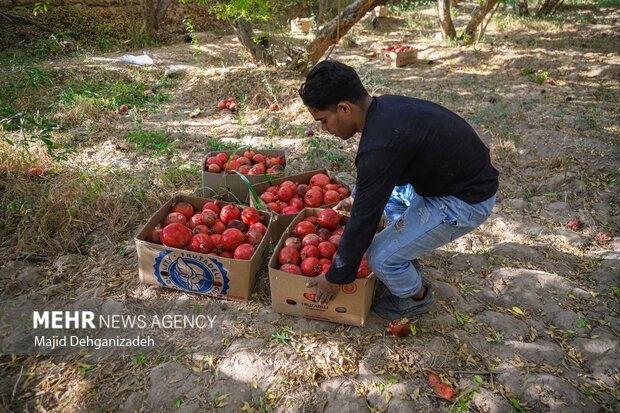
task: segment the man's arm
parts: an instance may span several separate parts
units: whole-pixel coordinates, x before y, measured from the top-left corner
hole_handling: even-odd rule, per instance
[[[355,280],[360,261],[373,239],[384,209],[393,189],[397,184],[407,166],[406,154],[396,154],[390,151],[372,151],[361,156],[358,160],[358,172],[355,199],[351,211],[351,217],[345,227],[336,256],[329,271],[325,275],[326,280],[335,284],[346,284]]]

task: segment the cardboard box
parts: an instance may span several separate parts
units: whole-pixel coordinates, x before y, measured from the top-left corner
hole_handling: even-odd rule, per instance
[[[235,172],[225,173],[216,173],[208,172],[205,168],[206,160],[210,157],[222,152],[228,155],[235,153],[235,150],[210,151],[205,157],[202,164],[202,185],[203,197],[208,198],[218,197],[226,201],[242,203],[246,201],[249,195],[249,189],[239,176]],[[286,153],[282,150],[262,149],[251,149],[258,153],[273,156],[284,156],[286,162]],[[265,181],[265,175],[244,175],[251,184],[259,183]],[[243,155],[244,150],[239,150],[237,154]],[[272,177],[277,178],[283,174],[271,175]],[[283,172],[286,171],[286,163]]]
[[[222,298],[245,301],[249,299],[254,286],[256,274],[260,267],[269,243],[271,222],[271,213],[262,213],[262,222],[267,228],[264,238],[256,249],[254,254],[250,260],[242,260],[211,256],[204,254],[151,243],[145,240],[148,233],[158,225],[162,223],[165,217],[170,211],[174,202],[183,201],[190,203],[197,211],[201,210],[204,203],[213,200],[177,194],[160,208],[148,221],[135,237],[136,248],[138,257],[138,268],[140,281],[149,284],[158,285],[211,296],[217,298]],[[221,202],[222,207],[228,203]]]
[[[414,49],[398,53],[391,51],[382,50],[380,51],[381,61],[395,67],[400,67],[417,62],[417,50]]]
[[[381,6],[376,6],[374,10],[377,17],[387,17],[388,15],[388,10],[387,6],[383,5]]]
[[[309,33],[314,24],[313,20],[309,18],[298,18],[291,20],[291,32],[296,33]]]
[[[326,306],[311,300],[309,294],[313,294],[317,291],[315,287],[309,289],[305,287],[306,280],[311,277],[287,273],[279,270],[278,255],[287,237],[291,236],[295,225],[310,215],[319,216],[321,209],[307,208],[298,213],[280,239],[269,262],[269,275],[273,310],[279,313],[357,326],[364,326],[369,312],[376,283],[376,276],[372,272],[367,278],[357,279],[352,283],[341,286],[341,290],[334,300],[330,301]],[[348,222],[348,217],[343,214],[341,222]]]
[[[320,169],[299,174],[282,177],[268,181],[262,182],[253,186],[259,196],[264,193],[267,188],[273,185],[280,185],[282,182],[290,180],[299,184],[309,184],[311,177],[318,173],[322,173],[328,175],[332,183],[336,183],[351,189],[340,180],[332,175],[328,170]],[[271,238],[273,242],[277,242],[290,223],[295,218],[296,214],[274,214],[272,220]],[[251,198],[248,193],[248,201],[249,205],[256,206],[252,197]],[[336,203],[322,206],[322,208],[331,207],[336,205]],[[261,201],[264,210],[267,211],[267,206]]]

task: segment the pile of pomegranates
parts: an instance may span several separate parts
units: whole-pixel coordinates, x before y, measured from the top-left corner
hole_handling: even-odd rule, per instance
[[[318,216],[308,216],[296,225],[291,236],[286,239],[278,254],[279,269],[284,272],[313,277],[327,272],[331,266],[336,254],[344,228],[341,224],[341,217],[334,209],[325,209],[320,212]],[[367,278],[371,272],[364,254],[357,273],[357,278]]]
[[[299,184],[290,180],[285,181],[278,185],[268,187],[260,197],[270,211],[280,214],[296,214],[306,207],[311,207],[315,208],[336,203],[349,196],[349,189],[337,183],[332,183],[328,175],[322,173],[318,173],[312,176],[308,184]]]
[[[392,46],[387,46],[383,47],[383,50],[389,52],[393,52],[397,54],[410,51],[415,49],[411,46],[405,45],[404,46],[399,44],[398,45]]]
[[[207,158],[204,165],[205,171],[213,173],[225,173],[231,171],[236,170],[243,174],[251,175],[278,174],[283,172],[285,165],[285,160],[284,156],[276,156],[264,155],[253,150],[246,150],[242,155],[234,154],[230,158],[228,154],[221,152]]]
[[[236,99],[235,97],[229,97],[228,99],[224,99],[219,101],[216,106],[219,110],[229,109],[229,110],[234,112],[235,111],[239,108],[239,104]]]
[[[249,260],[264,237],[267,227],[261,222],[262,216],[258,210],[252,207],[240,207],[234,204],[228,204],[221,206],[218,201],[210,201],[205,203],[200,211],[196,211],[190,203],[183,201],[178,201],[173,204],[171,211],[165,218],[161,226],[154,229],[147,235],[146,240],[150,242],[174,248],[184,249],[200,253],[228,258]]]

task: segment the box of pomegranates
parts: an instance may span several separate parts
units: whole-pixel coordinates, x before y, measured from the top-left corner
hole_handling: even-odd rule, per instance
[[[138,258],[139,277],[142,282],[221,298],[248,301],[254,286],[256,274],[268,249],[271,214],[259,211],[253,208],[215,200],[178,194],[167,202],[153,215],[139,232],[135,239]]]
[[[377,277],[371,272],[364,255],[358,271],[356,280],[349,284],[343,285],[335,299],[324,305],[315,301],[316,286],[308,289],[305,285],[309,277],[314,277],[327,271],[331,265],[339,244],[341,235],[349,217],[338,213],[332,209],[305,208],[294,218],[281,237],[269,262],[269,275],[273,310],[279,313],[358,326],[364,326],[369,312]]]

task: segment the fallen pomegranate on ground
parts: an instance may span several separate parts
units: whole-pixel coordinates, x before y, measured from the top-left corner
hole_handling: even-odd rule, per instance
[[[450,386],[442,382],[440,378],[434,373],[430,373],[428,377],[429,382],[433,388],[434,392],[441,397],[447,400],[451,400],[454,398],[455,394]]]
[[[393,335],[399,337],[403,337],[407,336],[411,334],[411,329],[410,322],[408,318],[399,318],[401,319],[394,320],[388,323],[387,330]]]
[[[570,229],[574,231],[580,229],[582,225],[581,221],[577,218],[573,218],[568,221],[567,226]]]
[[[174,203],[169,214],[165,217],[161,227],[151,230],[145,237],[146,241],[173,248],[186,249],[194,252],[242,260],[247,260],[251,259],[256,249],[264,238],[267,230],[266,225],[261,222],[262,214],[253,207],[242,207],[232,204],[220,206],[218,201],[208,201],[194,214],[195,209],[189,202],[179,201]]]
[[[229,97],[228,99],[224,99],[219,101],[216,105],[217,109],[221,110],[225,109],[229,109],[229,110],[234,112],[235,111],[239,108],[239,104],[234,97]]]

